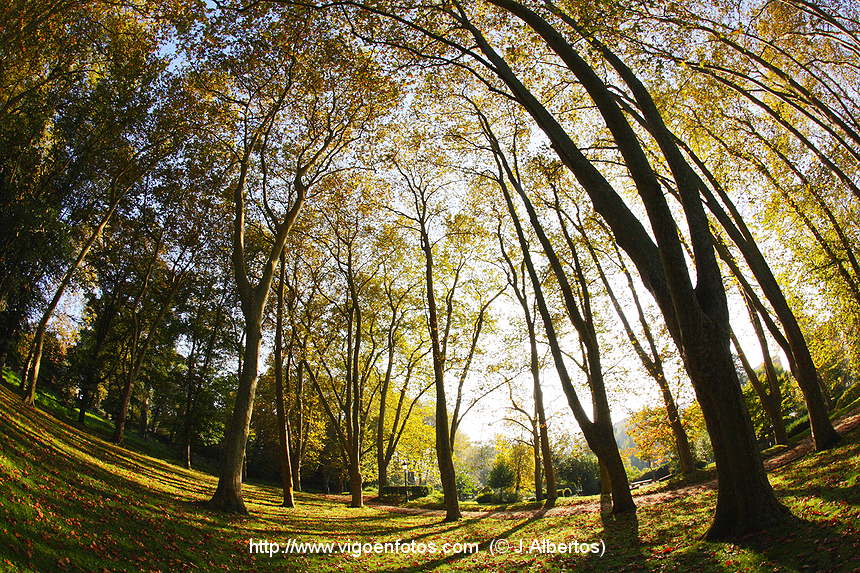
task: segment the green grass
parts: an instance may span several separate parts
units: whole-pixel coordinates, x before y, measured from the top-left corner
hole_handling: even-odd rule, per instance
[[[474,518],[444,524],[437,515],[404,515],[372,507],[353,509],[321,496],[298,494],[296,510],[281,508],[278,488],[250,483],[244,490],[251,517],[233,517],[211,512],[199,505],[214,491],[215,479],[209,474],[186,470],[165,461],[113,445],[39,411],[23,410],[16,395],[0,386],[0,570],[175,571],[198,569],[205,571],[422,571],[426,570],[549,571],[796,571],[848,571],[860,561],[858,460],[860,455],[857,430],[833,451],[812,454],[781,469],[771,479],[783,502],[805,521],[737,544],[698,542],[708,523],[715,499],[713,490],[698,489],[660,504],[641,505],[637,521],[603,521],[597,512],[552,517]],[[249,555],[249,538],[283,542],[291,538],[303,541],[422,542],[479,542],[481,551],[472,555],[410,554],[361,555]],[[489,541],[506,537],[515,548],[536,539],[588,542],[605,541],[604,557],[529,553],[490,554]]]

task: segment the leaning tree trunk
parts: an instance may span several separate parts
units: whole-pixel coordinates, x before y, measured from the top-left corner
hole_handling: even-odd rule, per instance
[[[597,260],[596,254],[592,250],[592,255],[604,280],[604,284],[616,310],[625,325],[631,341],[645,367],[654,379],[660,389],[669,424],[674,437],[681,474],[690,475],[695,469],[695,461],[686,431],[683,426],[679,410],[670,389],[666,376],[662,358],[657,348],[654,336],[638,295],[631,275],[616,245],[615,250],[621,270],[625,276],[650,352],[650,358],[639,342],[629,325],[622,308],[615,297]]]
[[[568,166],[592,198],[595,208],[603,215],[655,294],[670,330],[680,348],[709,429],[717,461],[718,485],[718,509],[707,537],[717,539],[743,535],[785,520],[785,510],[777,501],[763,469],[730,354],[728,340],[728,312],[722,280],[713,252],[713,240],[701,202],[697,177],[678,149],[646,87],[617,56],[591,36],[585,36],[622,78],[642,111],[675,179],[694,249],[697,283],[693,288],[678,236],[678,226],[668,206],[661,185],[617,101],[595,70],[585,62],[565,37],[529,8],[513,0],[490,0],[513,13],[532,27],[580,80],[599,109],[624,158],[630,174],[646,206],[653,233],[657,239],[659,270],[644,255],[654,243],[645,235],[643,244],[632,240],[642,232],[630,210],[619,204],[620,196],[582,154],[564,130],[517,78],[498,54],[480,46],[511,89],[523,94],[523,103],[549,137],[561,160]],[[557,9],[553,11],[580,34],[581,30],[573,19]]]
[[[25,375],[22,379],[22,385],[27,386],[24,398],[24,403],[29,406],[34,405],[36,390],[47,328],[48,323],[62,298],[75,273],[81,265],[94,244],[105,228],[119,203],[119,196],[111,204],[96,227],[85,242],[71,266],[65,272],[52,298],[44,312],[37,327],[28,357]]]
[[[578,308],[573,291],[561,262],[554,249],[521,182],[516,176],[485,116],[481,114],[484,132],[492,149],[499,172],[497,183],[502,191],[510,218],[514,225],[556,367],[566,398],[590,448],[604,466],[612,486],[613,513],[634,512],[636,508],[631,495],[627,476],[612,429],[611,416],[602,373],[599,346],[589,306],[587,283],[575,250],[571,250],[577,282],[582,293],[583,313]],[[530,254],[529,249],[506,179],[511,183],[526,209],[531,227],[535,232],[556,278],[563,297],[568,316],[583,342],[588,381],[592,394],[594,421],[589,419],[583,408],[568,372],[542,288]]]
[[[534,229],[538,235],[551,264],[555,263],[554,271],[560,283],[565,280],[558,259],[549,243],[523,190],[511,170],[489,125],[484,117],[485,133],[493,149],[499,171],[498,185],[502,191],[510,218],[514,226],[523,257],[531,282],[554,362],[568,403],[584,435],[588,445],[598,458],[611,485],[613,513],[635,512],[635,506],[630,491],[627,477],[613,433],[608,405],[600,375],[600,366],[595,341],[593,337],[586,353],[590,374],[589,381],[592,387],[595,418],[593,422],[588,418],[579,399],[567,369],[548,305],[544,296],[540,279],[535,268],[521,223],[513,203],[510,191],[505,181],[506,176],[514,186],[527,208]],[[570,305],[571,291],[568,284],[565,292],[568,311],[572,321],[575,314]],[[594,335],[581,328],[583,317],[577,316],[582,336]]]
[[[726,192],[700,159],[685,146],[688,154],[709,180],[731,213],[731,219],[702,182],[701,189],[708,199],[707,204],[740,251],[783,327],[786,336],[781,343],[788,356],[793,373],[802,391],[809,415],[811,431],[816,449],[822,451],[834,446],[840,439],[829,418],[827,410],[826,397],[821,388],[818,374],[803,332],[770,267]],[[717,239],[714,243],[718,253],[739,281],[746,283],[727,248]],[[742,285],[758,310],[765,316],[766,311],[747,283]],[[775,331],[775,325],[768,324],[770,329]]]
[[[745,353],[741,347],[734,332],[730,330],[730,336],[747,377],[758,397],[763,409],[768,417],[777,444],[787,444],[787,437],[783,420],[781,406],[774,408],[774,402],[769,392],[760,381],[756,372],[751,365]]]
[[[768,384],[768,390],[764,405],[767,409],[773,421],[774,436],[777,444],[788,445],[788,437],[782,413],[782,393],[773,361],[770,355],[770,350],[764,330],[756,310],[750,303],[746,301],[752,324],[762,351],[765,373]]]

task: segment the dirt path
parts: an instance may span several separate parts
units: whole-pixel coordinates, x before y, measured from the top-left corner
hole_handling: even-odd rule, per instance
[[[512,510],[463,511],[463,517],[467,519],[487,518],[500,519],[526,519],[538,516],[561,516],[600,512],[600,502],[596,500],[584,500],[573,504],[558,506],[545,510],[541,508]],[[690,485],[671,490],[633,494],[634,500],[639,507],[646,505],[657,504],[703,491],[716,489],[716,480]],[[793,447],[764,461],[766,470],[771,471],[784,466],[812,452],[813,448],[812,437],[807,437]],[[413,508],[387,505],[374,499],[367,504],[389,512],[410,515],[443,516],[445,510]],[[860,425],[860,410],[839,420],[834,426],[841,435],[847,433]],[[349,496],[341,495],[325,495],[326,498],[341,501],[348,501]]]

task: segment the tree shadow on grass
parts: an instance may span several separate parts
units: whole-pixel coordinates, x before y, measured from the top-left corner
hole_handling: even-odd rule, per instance
[[[856,506],[860,504],[860,488],[856,485],[848,485],[843,487],[835,486],[798,488],[794,489],[788,488],[779,488],[778,492],[780,496],[789,496],[801,498],[808,497],[816,497],[835,502],[842,502]]]
[[[643,554],[639,534],[639,524],[637,516],[634,512],[613,515],[608,512],[604,512],[600,515],[603,526],[601,538],[603,552],[599,554],[592,553],[587,555],[587,565],[599,570],[615,570],[622,566],[629,567],[625,570],[645,570],[644,564],[639,568],[634,567],[630,569],[630,565],[636,565],[644,562],[647,557]]]
[[[767,559],[789,570],[825,572],[830,571],[857,571],[860,564],[860,544],[857,537],[857,532],[848,525],[844,533],[826,522],[819,522],[800,519],[793,519],[786,525],[740,539],[735,544],[761,554]]]
[[[449,565],[466,558],[490,551],[492,542],[497,539],[505,539],[543,517],[546,512],[546,508],[542,508],[532,516],[524,520],[520,523],[500,533],[496,534],[493,538],[482,541],[478,543],[478,549],[476,552],[452,554],[448,555],[426,562],[413,565],[382,570],[386,573],[414,573],[431,570],[435,569],[444,565]],[[447,531],[459,528],[471,522],[478,522],[485,517],[458,521],[456,526],[448,529]],[[422,536],[423,537],[440,533],[435,531]]]

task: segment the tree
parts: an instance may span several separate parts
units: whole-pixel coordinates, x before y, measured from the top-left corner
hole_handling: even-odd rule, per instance
[[[219,42],[205,47],[211,69],[200,70],[201,90],[208,99],[217,98],[219,107],[212,111],[221,121],[226,116],[233,123],[226,133],[215,135],[226,146],[225,153],[238,171],[231,186],[233,217],[232,265],[245,324],[244,356],[233,413],[226,433],[218,487],[210,504],[227,512],[247,513],[241,495],[241,473],[253,407],[262,334],[262,320],[278,260],[310,191],[333,171],[344,167],[337,161],[383,111],[394,95],[390,86],[375,73],[374,63],[340,36],[320,14],[293,6],[283,8],[258,6],[244,12],[224,11],[210,23],[210,36]],[[245,239],[249,230],[261,230],[260,224],[268,225],[270,235],[262,252],[249,252]]]
[[[489,473],[488,482],[489,486],[498,490],[508,489],[514,485],[516,478],[515,470],[510,466],[508,461],[504,459],[497,459]]]
[[[419,237],[419,244],[424,260],[424,283],[433,369],[433,375],[435,394],[436,454],[442,484],[447,522],[461,519],[456,486],[456,479],[445,384],[446,355],[451,323],[453,296],[461,267],[455,273],[452,285],[445,300],[446,310],[444,326],[441,320],[436,298],[434,248],[435,241],[430,238],[431,225],[440,215],[438,198],[445,186],[444,182],[433,179],[431,173],[409,172],[397,166],[410,197],[412,213],[403,213],[403,217],[414,224]]]
[[[666,416],[665,420],[670,428],[674,438],[675,450],[678,459],[680,472],[684,474],[691,474],[696,468],[688,437],[682,423],[678,406],[673,396],[666,377],[663,359],[656,345],[655,338],[646,316],[632,277],[617,246],[613,243],[615,263],[626,279],[627,286],[638,315],[639,323],[648,347],[647,351],[635,333],[602,267],[596,250],[581,220],[574,224],[587,248],[606,292],[622,324],[627,337],[648,374],[654,379],[661,393],[665,409]],[[598,223],[598,227],[607,230]]]
[[[283,333],[284,323],[284,309],[286,262],[283,251],[280,256],[279,269],[279,277],[276,294],[277,304],[276,315],[274,363],[275,394],[279,447],[279,456],[281,464],[281,479],[284,499],[283,506],[288,507],[294,507],[293,482],[293,475],[291,463],[291,449],[288,432],[288,422],[285,410],[284,374],[285,370],[284,363]],[[289,345],[293,344],[292,338]]]
[[[474,102],[470,102],[480,122],[482,131],[491,149],[497,172],[484,175],[496,184],[502,192],[509,216],[513,223],[544,326],[557,372],[569,405],[592,450],[597,454],[607,475],[612,494],[614,514],[635,510],[623,465],[614,436],[601,363],[599,342],[597,336],[588,285],[576,248],[570,251],[573,261],[573,278],[569,279],[558,255],[540,221],[536,211],[524,188],[515,154],[513,162],[509,161],[487,117]],[[510,188],[513,188],[527,211],[529,223],[537,236],[561,292],[567,317],[577,333],[584,358],[577,365],[585,376],[590,390],[595,419],[589,419],[573,385],[545,297],[513,199]],[[517,148],[517,133],[515,129],[512,147]]]
[[[811,231],[842,279],[850,288],[859,267],[852,244],[828,203],[842,203],[845,192],[856,197],[860,192],[843,160],[856,161],[859,156],[856,124],[846,104],[851,98],[833,79],[851,77],[856,73],[839,54],[853,42],[843,43],[826,31],[834,20],[826,7],[791,2],[777,8],[767,3],[747,7],[754,18],[722,12],[704,14],[694,5],[680,5],[667,13],[660,9],[647,17],[665,40],[660,47],[643,42],[633,42],[647,54],[683,65],[679,69],[690,71],[685,94],[693,99],[693,108],[708,108],[708,121],[702,123],[700,114],[679,114],[679,118],[691,117],[695,130],[704,133],[731,157],[731,173],[737,173],[740,163],[750,163],[764,181],[781,195],[780,209],[787,204],[794,215],[789,219],[793,234],[798,229],[796,215]],[[708,208],[742,254],[784,330],[784,337],[773,324],[767,326],[785,351],[807,404],[816,449],[824,450],[839,440],[827,415],[827,406],[808,344],[795,313],[768,262],[721,181],[737,178],[728,172],[718,179],[689,144],[679,143],[710,184],[701,188]],[[830,245],[799,205],[805,196],[812,200],[835,231]],[[684,44],[691,33],[702,39],[706,48],[693,54],[667,48]],[[803,57],[801,53],[832,51],[834,58]],[[682,35],[686,40],[679,45],[670,40]],[[768,310],[759,302],[758,309],[764,318]],[[719,254],[730,265],[725,251]],[[823,265],[813,264],[810,269],[821,269]]]
[[[49,322],[87,256],[124,199],[176,145],[171,136],[182,132],[183,124],[176,114],[175,88],[164,72],[164,58],[152,54],[157,29],[147,29],[135,20],[129,25],[139,28],[132,42],[121,41],[124,10],[120,8],[101,15],[103,30],[91,39],[110,54],[107,66],[92,66],[101,69],[88,80],[83,70],[64,70],[65,66],[75,67],[98,55],[81,53],[53,55],[63,60],[70,56],[82,58],[79,63],[60,62],[48,77],[34,78],[36,85],[29,88],[38,91],[59,82],[72,98],[60,116],[56,128],[61,135],[55,150],[59,165],[57,173],[45,168],[46,179],[37,183],[37,189],[17,189],[28,199],[34,199],[42,192],[39,187],[55,187],[53,193],[75,214],[70,223],[79,225],[85,229],[82,237],[73,239],[76,254],[70,262],[64,261],[52,293],[41,313],[27,357],[22,383],[25,387],[24,403],[30,406],[34,403],[43,347]],[[8,100],[3,112],[22,112],[14,109],[32,96],[26,89]],[[75,19],[68,6],[59,5],[53,15],[56,20]],[[54,72],[59,74],[68,73],[73,81],[51,77]],[[18,175],[10,172],[12,185],[18,185]],[[62,43],[69,40],[61,34],[53,40]],[[81,81],[80,94],[72,88],[77,81]]]
[[[515,410],[523,414],[530,421],[535,460],[535,478],[536,498],[539,502],[542,497],[541,486],[542,476],[546,481],[546,507],[554,506],[557,496],[554,469],[552,465],[552,452],[550,448],[547,422],[540,376],[541,366],[538,353],[535,310],[529,303],[526,292],[526,264],[524,259],[517,268],[506,250],[500,221],[497,233],[500,244],[500,251],[507,266],[505,274],[523,313],[527,331],[529,346],[529,368],[532,378],[532,393],[534,404],[534,417],[527,412],[512,399],[512,404]]]

